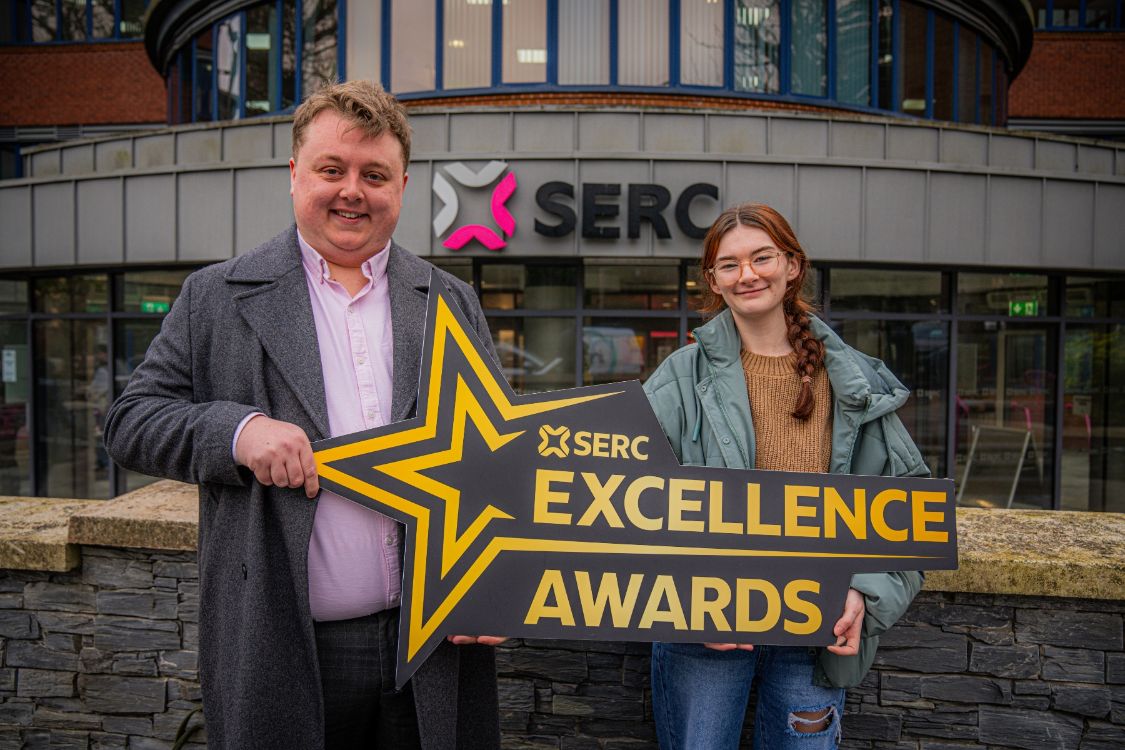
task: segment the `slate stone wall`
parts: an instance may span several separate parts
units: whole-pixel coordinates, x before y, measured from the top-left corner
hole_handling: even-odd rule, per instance
[[[861,686],[849,691],[842,747],[854,750],[964,750],[971,748],[1118,750],[1125,747],[1125,602],[924,592],[883,642],[875,668]],[[200,704],[197,670],[198,575],[194,554],[83,547],[81,569],[65,574],[0,570],[0,748],[168,750],[184,717]],[[637,750],[654,747],[647,644],[530,640],[510,642],[497,651],[502,721],[506,749]],[[205,732],[200,728],[187,748],[204,748]],[[742,746],[749,747],[749,721]]]

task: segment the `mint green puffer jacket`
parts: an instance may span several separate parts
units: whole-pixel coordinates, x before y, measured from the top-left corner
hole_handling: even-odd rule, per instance
[[[741,344],[730,310],[726,310],[693,332],[696,342],[671,354],[644,384],[643,388],[681,464],[735,468],[754,468],[755,437],[740,354]],[[825,362],[834,398],[830,473],[893,476],[929,476],[928,468],[895,411],[906,402],[909,392],[881,361],[861,353],[844,343],[830,327],[814,316],[811,332],[825,344]],[[845,688],[859,684],[874,660],[879,637],[901,617],[922,585],[922,574],[917,572],[857,573],[850,584],[865,596],[866,613],[858,655],[844,658],[821,648],[814,680],[817,684]]]

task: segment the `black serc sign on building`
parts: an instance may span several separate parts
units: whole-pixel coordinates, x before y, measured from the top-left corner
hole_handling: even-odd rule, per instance
[[[615,383],[525,396],[515,395],[436,275],[432,279],[416,417],[386,426],[314,444],[322,486],[406,524],[397,683],[402,685],[447,634],[648,641],[826,645],[834,641],[831,630],[842,611],[851,576],[858,572],[956,568],[955,494],[950,480],[737,470],[679,465],[638,382]]]
[[[581,208],[580,233],[584,239],[617,239],[621,237],[621,227],[615,224],[623,209],[621,202],[623,187],[620,183],[581,183],[578,204]],[[631,183],[624,186],[626,227],[626,236],[631,239],[639,238],[641,222],[650,223],[657,239],[671,239],[671,234],[665,210],[672,204],[672,193],[663,185],[648,183]],[[549,181],[540,186],[536,192],[536,203],[539,209],[558,219],[552,224],[536,219],[534,223],[535,232],[546,237],[565,237],[579,228],[579,215],[571,204],[575,202],[575,185],[562,181]],[[692,239],[703,239],[708,227],[694,224],[690,215],[691,203],[698,198],[708,198],[718,202],[719,188],[711,183],[695,183],[687,187],[677,196],[674,204],[673,219],[681,233]]]

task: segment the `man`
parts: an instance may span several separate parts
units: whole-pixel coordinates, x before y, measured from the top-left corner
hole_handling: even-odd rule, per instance
[[[376,85],[355,80],[321,89],[295,111],[289,172],[296,225],[243,257],[205,268],[189,277],[144,361],[108,414],[105,440],[115,461],[134,470],[200,484],[199,556],[201,585],[200,670],[210,748],[486,748],[500,744],[493,651],[468,636],[441,645],[402,692],[394,691],[402,537],[397,523],[319,488],[310,442],[407,418],[414,410],[431,265],[391,242],[407,179],[411,135],[402,106]],[[482,312],[471,288],[446,273],[442,276],[487,347],[492,344]]]

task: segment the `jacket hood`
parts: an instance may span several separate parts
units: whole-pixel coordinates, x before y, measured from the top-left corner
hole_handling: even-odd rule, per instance
[[[853,408],[864,409],[864,421],[871,421],[894,411],[903,405],[909,397],[909,391],[886,366],[881,360],[861,353],[844,342],[829,326],[816,316],[810,315],[812,333],[825,345],[825,364],[835,399]],[[741,342],[729,307],[704,325],[694,329],[693,334],[704,356],[712,368],[718,369],[733,366],[741,367],[740,353]]]

